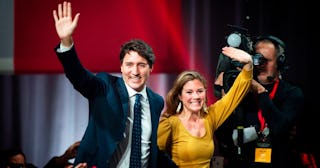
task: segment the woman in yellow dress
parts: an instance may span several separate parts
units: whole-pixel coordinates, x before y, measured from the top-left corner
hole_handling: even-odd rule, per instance
[[[158,144],[160,149],[168,153],[179,168],[197,167],[198,168],[210,168],[210,161],[213,155],[214,151],[213,133],[230,115],[235,109],[247,93],[250,87],[253,76],[253,70],[252,57],[247,53],[239,49],[231,47],[223,47],[222,53],[234,60],[238,61],[244,65],[232,86],[226,95],[208,107],[207,106],[207,86],[205,78],[202,75],[195,71],[185,71],[179,74],[175,81],[173,86],[170,90],[166,97],[166,108],[161,117],[158,129]]]

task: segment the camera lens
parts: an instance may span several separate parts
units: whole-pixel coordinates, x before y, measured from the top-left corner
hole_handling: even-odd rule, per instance
[[[268,61],[262,56],[264,55],[257,53],[252,56],[253,61],[253,65],[255,66],[259,66],[264,64]]]

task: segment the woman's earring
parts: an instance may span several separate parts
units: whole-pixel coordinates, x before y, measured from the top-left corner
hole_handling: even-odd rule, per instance
[[[182,107],[181,102],[180,100],[176,110],[176,113],[179,113],[181,109],[181,105]]]
[[[208,110],[206,104],[204,104],[203,107],[203,111],[206,113],[208,113]]]

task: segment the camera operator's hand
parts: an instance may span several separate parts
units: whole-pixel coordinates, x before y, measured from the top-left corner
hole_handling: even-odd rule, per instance
[[[227,56],[233,60],[237,61],[244,65],[243,68],[246,70],[252,70],[253,68],[253,63],[252,56],[246,52],[242,50],[232,47],[223,47],[222,49],[222,53]]]
[[[260,93],[268,92],[260,83],[253,79],[252,78],[251,88],[250,88],[253,93],[262,94]]]

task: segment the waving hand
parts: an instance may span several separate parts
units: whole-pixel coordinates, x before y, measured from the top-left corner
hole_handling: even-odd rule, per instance
[[[63,4],[58,4],[58,10],[53,10],[53,16],[54,18],[56,31],[63,45],[68,47],[72,45],[73,42],[72,35],[77,25],[79,19],[80,13],[77,13],[75,16],[73,20],[72,19],[72,11],[71,2],[68,2],[64,1]]]

